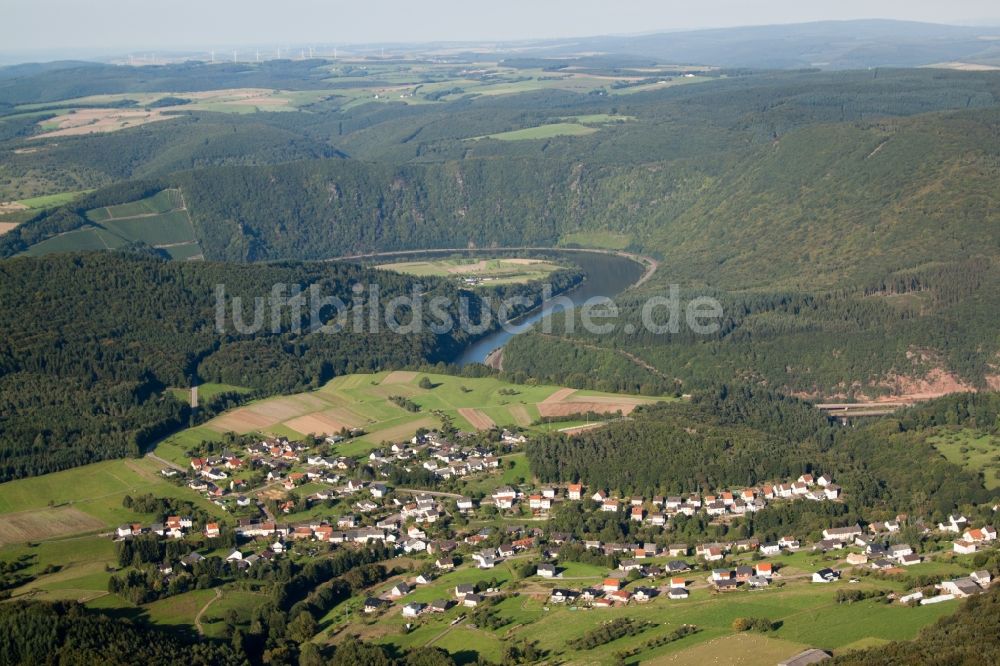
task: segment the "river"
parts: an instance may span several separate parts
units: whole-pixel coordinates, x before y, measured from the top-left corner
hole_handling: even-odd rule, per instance
[[[530,325],[536,323],[549,314],[560,312],[568,308],[560,301],[567,299],[571,302],[569,310],[594,297],[613,297],[622,292],[640,280],[644,273],[644,266],[636,261],[621,255],[586,252],[560,251],[559,253],[581,267],[587,278],[577,286],[563,294],[566,299],[553,299],[556,303],[535,310],[517,320],[518,325]],[[454,361],[457,365],[466,365],[472,363],[484,363],[492,352],[503,347],[516,333],[502,328],[470,344]]]
[[[495,256],[499,254],[516,254],[526,252],[541,252],[565,256],[570,262],[579,266],[586,275],[585,280],[572,289],[562,294],[549,307],[540,307],[517,319],[518,332],[509,331],[502,328],[489,334],[466,347],[452,362],[456,364],[485,363],[491,353],[503,347],[513,336],[525,331],[521,329],[537,322],[547,315],[576,307],[594,297],[613,297],[631,287],[640,284],[652,276],[658,265],[654,259],[609,251],[564,249],[536,247],[500,248],[485,250],[451,248],[381,252],[337,257],[331,261],[383,262],[394,258],[415,260],[445,254],[457,254]],[[567,307],[564,302],[567,298],[571,304]]]

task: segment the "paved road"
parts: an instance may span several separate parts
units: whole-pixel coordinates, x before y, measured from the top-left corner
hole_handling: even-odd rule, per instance
[[[397,488],[396,491],[417,495],[421,494],[436,497],[445,497],[457,499],[463,497],[461,494],[436,491],[431,491],[419,489],[401,488]]]

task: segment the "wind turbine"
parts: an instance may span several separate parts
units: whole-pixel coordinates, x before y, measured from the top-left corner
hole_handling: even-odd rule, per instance
[[[233,52],[233,62],[236,63],[238,62],[236,49],[234,49]]]

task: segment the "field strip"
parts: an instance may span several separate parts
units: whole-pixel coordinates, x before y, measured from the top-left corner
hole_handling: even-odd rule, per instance
[[[479,410],[474,408],[457,408],[458,413],[469,422],[472,426],[478,430],[487,430],[496,426],[496,424],[490,417]]]
[[[604,402],[580,402],[538,403],[539,415],[546,417],[560,417],[591,412],[601,414],[614,413],[620,411],[624,415],[630,414],[638,405],[631,402],[612,403]]]
[[[390,384],[406,384],[412,382],[417,377],[418,373],[411,371],[395,371],[390,373],[382,380],[381,384],[385,385]]]
[[[563,401],[578,390],[577,389],[569,388],[563,388],[556,391],[538,404],[558,403]]]
[[[416,430],[423,428],[432,429],[440,427],[437,419],[430,417],[408,422],[399,425],[376,431],[364,436],[369,442],[378,437],[380,441],[399,441],[410,438]]]
[[[509,405],[508,410],[519,426],[529,426],[532,421],[531,417],[527,410],[526,406],[518,404],[520,405]]]

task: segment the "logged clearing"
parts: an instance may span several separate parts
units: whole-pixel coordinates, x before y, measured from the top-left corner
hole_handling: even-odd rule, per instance
[[[474,408],[459,408],[458,413],[469,422],[472,426],[478,430],[487,430],[496,426],[496,423],[488,416],[479,410]]]
[[[4,234],[12,230],[19,225],[18,223],[8,222],[0,222],[0,235]]]
[[[59,507],[31,511],[0,515],[0,545],[42,540],[57,537],[102,529],[106,526],[104,522],[73,507]]]

